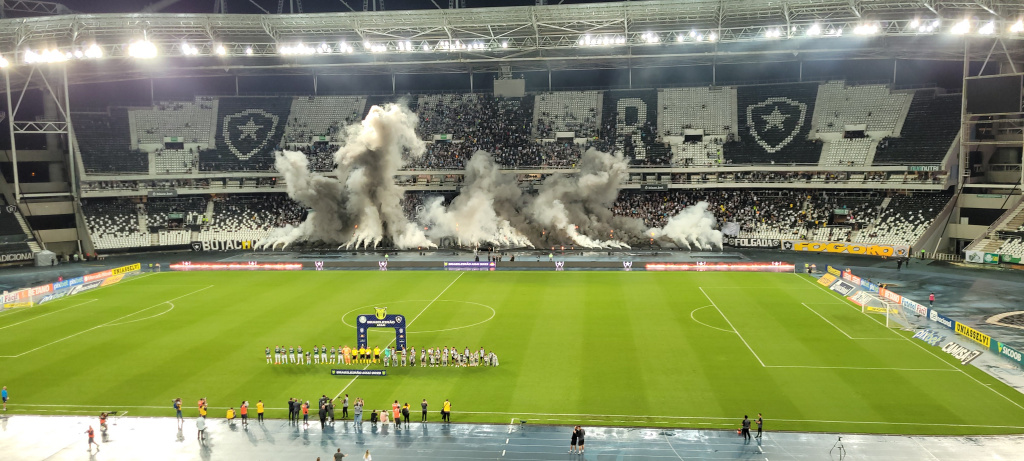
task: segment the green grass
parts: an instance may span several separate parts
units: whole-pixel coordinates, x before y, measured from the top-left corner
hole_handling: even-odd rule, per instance
[[[747,273],[543,272],[386,272],[325,271],[293,273],[174,273],[139,276],[124,283],[35,307],[0,313],[0,357],[0,383],[9,387],[11,413],[90,414],[114,408],[135,415],[173,416],[171,398],[183,397],[189,417],[198,398],[208,397],[213,417],[244,400],[262,399],[270,409],[267,416],[281,418],[289,396],[314,401],[322,394],[360,396],[369,408],[383,408],[396,399],[414,405],[427,397],[434,421],[443,399],[452,399],[454,422],[498,422],[526,419],[534,423],[721,428],[735,428],[744,414],[763,413],[770,430],[927,434],[1024,433],[1024,396],[971,366],[962,366],[939,350],[882,326],[876,317],[861,314],[857,307],[799,275]],[[266,366],[263,351],[267,345],[355,345],[354,317],[370,313],[376,304],[411,320],[409,345],[495,350],[502,364],[497,368],[391,368],[387,377],[333,377],[328,366]],[[371,331],[370,344],[385,345],[395,337],[392,331]]]

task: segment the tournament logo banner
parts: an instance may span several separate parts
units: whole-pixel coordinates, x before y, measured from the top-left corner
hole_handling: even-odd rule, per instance
[[[754,248],[775,249],[779,249],[781,245],[781,240],[777,239],[738,238],[730,238],[726,240],[728,245],[739,248]]]
[[[331,369],[331,375],[342,376],[387,376],[386,370],[352,369]]]
[[[496,262],[480,261],[452,261],[443,263],[444,270],[449,271],[492,271],[496,270]]]
[[[367,337],[368,328],[391,328],[395,330],[396,336],[396,348],[400,351],[406,349],[406,318],[402,315],[387,314],[387,307],[375,307],[373,315],[359,315],[356,322],[357,334],[357,347],[365,348],[368,344]]]
[[[786,240],[781,243],[784,250],[815,252],[868,255],[877,256],[900,256],[904,257],[909,256],[909,247],[904,245],[857,244],[853,243],[816,241],[790,240]]]

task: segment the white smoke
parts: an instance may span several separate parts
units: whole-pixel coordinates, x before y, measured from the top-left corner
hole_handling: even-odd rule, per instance
[[[403,192],[395,183],[394,176],[402,165],[403,150],[412,158],[420,157],[425,150],[425,143],[415,134],[418,118],[403,105],[389,104],[383,107],[373,106],[361,124],[347,126],[342,146],[335,155],[337,166],[334,178],[310,171],[304,153],[287,151],[277,154],[275,165],[287,182],[289,197],[313,209],[305,221],[297,227],[289,226],[275,231],[266,239],[259,243],[259,247],[286,247],[293,242],[302,240],[309,241],[342,242],[345,248],[376,248],[387,235],[398,248],[430,247],[434,245],[417,225],[407,220],[400,202]]]
[[[706,249],[722,248],[722,236],[705,201],[670,218],[663,228],[647,229],[640,219],[615,215],[612,208],[628,177],[628,161],[620,153],[610,154],[591,149],[582,154],[576,174],[552,174],[538,186],[536,195],[523,194],[514,174],[503,173],[487,152],[476,152],[466,165],[464,187],[446,208],[440,196],[427,201],[414,222],[407,219],[401,203],[403,192],[393,178],[401,168],[403,152],[415,159],[425,152],[425,144],[416,134],[417,117],[403,105],[373,106],[362,123],[346,127],[342,148],[334,156],[338,166],[333,176],[310,172],[305,154],[288,150],[277,155],[275,165],[286,181],[289,197],[312,209],[302,224],[277,229],[257,245],[263,248],[284,248],[297,241],[337,243],[346,248],[375,248],[388,237],[398,249],[436,247],[436,241],[450,237],[457,245],[475,247],[490,243],[501,247],[543,247],[568,244],[586,248],[630,248],[628,242],[641,242],[650,238],[682,247]]]
[[[709,202],[701,201],[695,205],[686,207],[677,214],[669,218],[664,227],[649,229],[648,234],[655,240],[671,242],[682,248],[690,249],[695,247],[702,250],[723,249],[723,236],[721,231],[714,228],[717,220],[709,209]]]

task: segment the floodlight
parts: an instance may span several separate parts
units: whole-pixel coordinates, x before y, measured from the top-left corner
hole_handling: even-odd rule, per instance
[[[507,41],[503,41],[501,45],[502,48],[508,48],[508,43]],[[425,44],[424,46],[426,46]]]
[[[253,55],[253,51],[251,47],[247,47],[245,50],[245,54],[250,56]]]
[[[968,19],[965,19],[960,22],[956,23],[950,30],[952,34],[959,35],[963,35],[970,32],[970,23]]]
[[[222,45],[218,45],[216,49],[216,54],[220,56],[224,56],[228,53],[227,52],[226,48]]]
[[[708,40],[711,42],[716,42],[718,38],[718,37],[715,32],[711,32],[708,36]]]
[[[138,40],[130,44],[128,48],[128,55],[135,58],[144,59],[148,59],[156,57],[158,53],[157,47],[153,43],[146,40]]]
[[[5,68],[9,66],[9,61],[1,56],[0,57],[0,68]]]
[[[879,29],[878,25],[874,24],[863,24],[855,27],[853,32],[857,35],[872,35],[877,33]]]
[[[820,26],[816,23],[810,26],[806,31],[806,35],[811,36],[817,36],[821,34],[821,30]]]
[[[70,52],[65,54],[55,49],[51,50],[45,49],[39,52],[35,52],[31,50],[26,50],[24,57],[25,62],[29,64],[40,63],[53,63],[65,61],[73,56]]]
[[[909,23],[909,27],[912,28],[918,28],[920,25],[920,21],[916,18]]]
[[[98,45],[94,43],[89,46],[84,52],[85,57],[91,59],[97,59],[103,57],[103,51]]]
[[[1017,22],[1010,27],[1010,32],[1013,33],[1019,33],[1024,32],[1024,20],[1018,20]]]
[[[80,59],[84,57],[84,53],[80,50],[75,50],[73,53],[74,57]]]
[[[682,43],[684,40],[684,35],[680,34],[678,34],[677,37],[677,42]]]
[[[994,22],[990,21],[978,29],[978,33],[982,35],[990,35],[995,33],[995,26]]]

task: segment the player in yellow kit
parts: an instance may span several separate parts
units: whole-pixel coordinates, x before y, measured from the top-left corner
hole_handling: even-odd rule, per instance
[[[380,348],[376,346],[373,350],[373,363],[378,363],[380,360]]]

